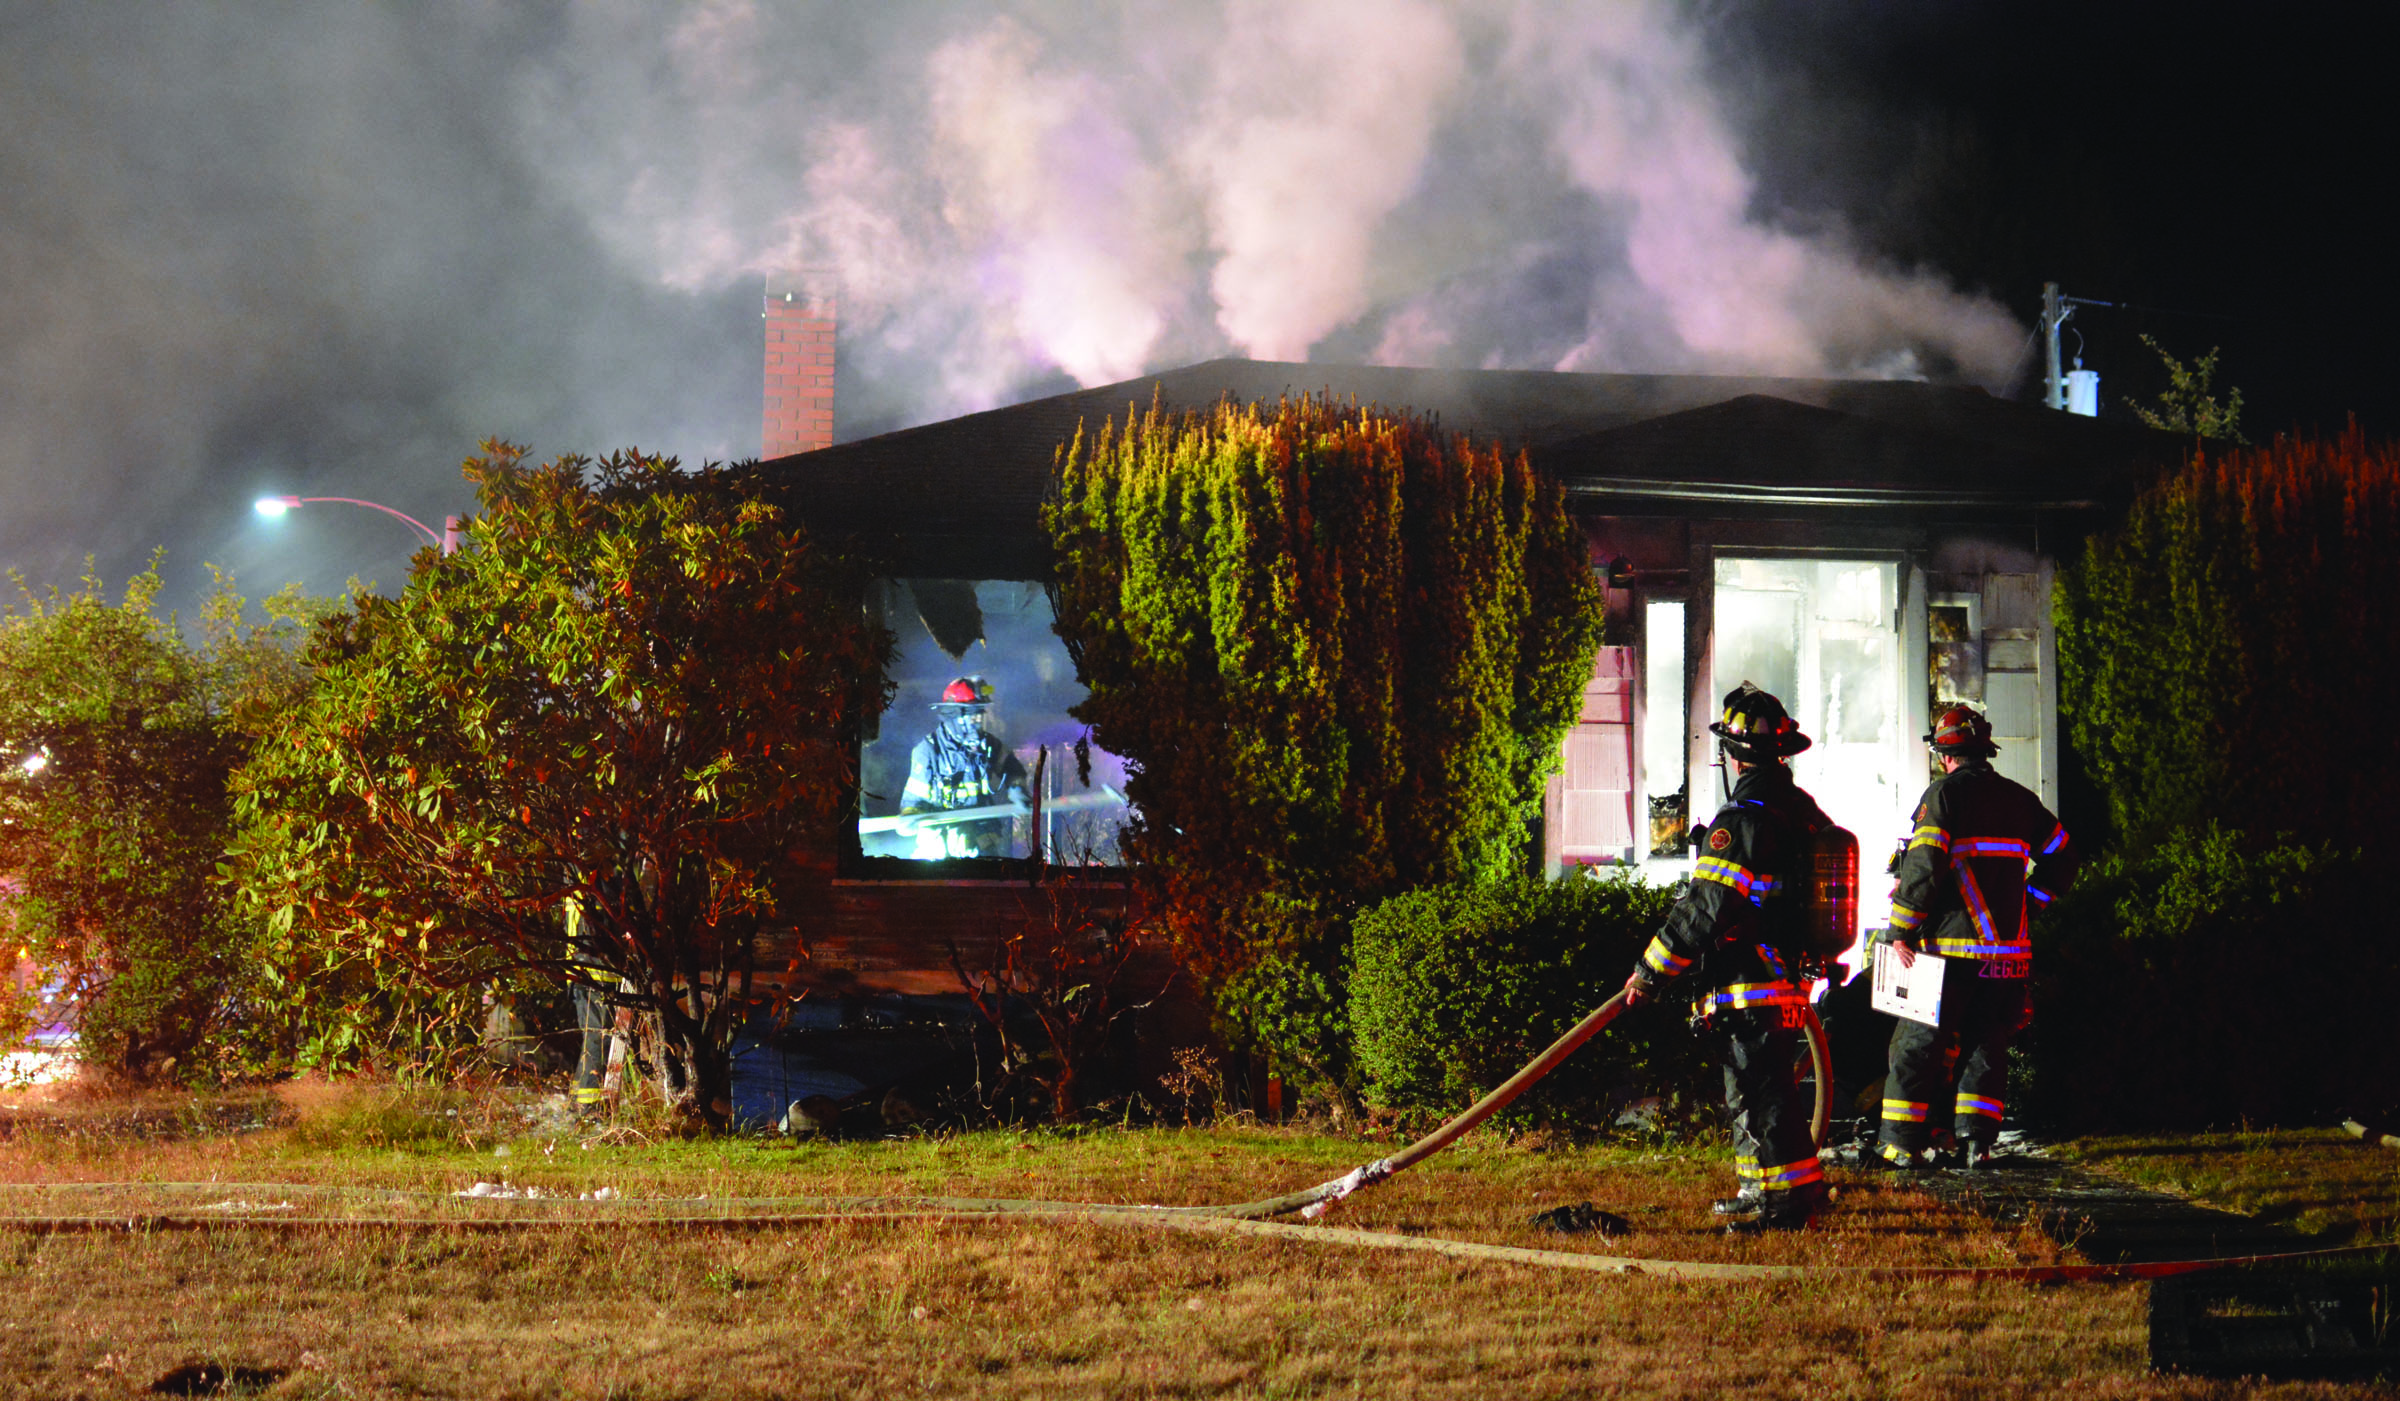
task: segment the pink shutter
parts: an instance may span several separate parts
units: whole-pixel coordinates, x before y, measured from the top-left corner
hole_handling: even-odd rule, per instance
[[[1596,656],[1592,677],[1584,690],[1578,722],[1563,739],[1564,767],[1557,784],[1558,856],[1575,864],[1622,857],[1634,843],[1632,816],[1632,747],[1631,702],[1633,648],[1604,646]]]

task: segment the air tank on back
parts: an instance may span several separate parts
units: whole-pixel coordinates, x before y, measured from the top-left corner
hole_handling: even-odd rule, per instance
[[[1849,950],[1857,935],[1859,903],[1859,848],[1855,836],[1844,828],[1829,824],[1813,835],[1810,849],[1807,936],[1809,951],[1820,959],[1830,962]]]

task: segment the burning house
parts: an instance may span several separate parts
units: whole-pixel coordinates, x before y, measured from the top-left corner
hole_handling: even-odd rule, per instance
[[[1445,427],[1521,448],[1564,488],[1607,584],[1613,642],[1596,657],[1581,713],[1545,802],[1540,849],[1544,869],[1627,865],[1664,880],[1689,871],[1685,833],[1723,800],[1708,724],[1719,695],[1746,678],[1784,697],[1816,746],[1794,762],[1800,780],[1879,864],[1929,776],[1922,736],[1932,711],[1959,699],[1985,708],[2003,747],[1998,767],[2057,806],[2059,781],[2058,685],[2049,601],[2054,572],[2070,546],[2128,501],[2145,471],[2173,460],[2180,445],[2163,436],[1929,383],[1412,369],[1220,360],[769,460],[760,468],[820,536],[854,541],[885,575],[872,602],[899,639],[891,706],[863,738],[857,837],[828,858],[802,980],[829,993],[956,994],[960,981],[947,953],[1027,918],[1037,860],[1106,867],[1123,810],[1118,762],[1088,745],[1069,711],[1084,695],[1050,620],[1048,547],[1037,517],[1061,443],[1158,401],[1171,409],[1312,392],[1436,416]],[[910,821],[904,807],[962,681],[981,692],[972,714],[999,745],[1026,814],[983,803],[971,838]],[[1882,883],[1868,882],[1860,927],[1884,923]]]
[[[2061,551],[2130,498],[2140,474],[2178,451],[2165,437],[1926,383],[1406,369],[1221,360],[775,459],[761,468],[816,531],[863,547],[887,576],[873,603],[900,639],[892,706],[863,744],[860,833],[829,875],[834,891],[952,889],[1032,856],[1106,862],[1114,760],[1094,751],[1081,766],[1068,753],[1083,732],[1067,713],[1083,693],[1049,622],[1048,549],[1037,516],[1058,447],[1078,431],[1159,401],[1172,409],[1314,391],[1438,416],[1443,426],[1522,448],[1564,487],[1608,583],[1614,644],[1600,654],[1542,824],[1545,867],[1632,865],[1674,873],[1688,860],[1681,833],[1715,808],[1720,780],[1706,730],[1716,695],[1747,678],[1785,697],[1818,745],[1798,761],[1802,782],[1873,850],[1904,827],[1928,771],[1920,739],[1930,711],[1956,699],[1985,707],[2003,744],[2001,769],[2058,802],[2057,682],[2048,598]],[[934,733],[943,690],[964,677],[987,687],[986,722],[1045,800],[1042,820],[982,834],[974,848],[897,834],[912,754]]]

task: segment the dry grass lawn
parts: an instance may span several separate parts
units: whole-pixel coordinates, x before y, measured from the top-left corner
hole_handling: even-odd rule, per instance
[[[2361,1141],[2338,1128],[2197,1135],[2091,1138],[2064,1145],[2061,1151],[2072,1160],[2154,1189],[2187,1196],[2287,1226],[2305,1235],[2331,1240],[2400,1241],[2400,1151]]]
[[[265,1395],[538,1397],[1089,1396],[2190,1397],[2391,1395],[2357,1387],[2199,1382],[2147,1374],[2145,1296],[2140,1286],[1869,1282],[1835,1275],[1792,1282],[1690,1283],[1466,1262],[1296,1240],[1202,1236],[1102,1223],[849,1220],[765,1227],[561,1227],[510,1233],[388,1227],[0,1234],[0,1396],[129,1396],[186,1361],[285,1371]],[[140,1138],[110,1132],[107,1110],[72,1108],[0,1138],[0,1183],[147,1182],[341,1183],[449,1192],[482,1178],[569,1192],[610,1185],[632,1196],[779,1197],[893,1192],[1176,1203],[1242,1200],[1322,1180],[1385,1150],[1380,1146],[1260,1129],[992,1133],[796,1146],[761,1139],[584,1146],[571,1132],[530,1132],[490,1102],[318,1091],[285,1128]],[[1834,1264],[2007,1263],[2053,1256],[2048,1242],[1958,1215],[1905,1188],[1850,1182],[1828,1229],[1800,1238],[1729,1242],[1712,1228],[1705,1202],[1731,1186],[1723,1151],[1544,1147],[1480,1137],[1334,1212],[1339,1225],[1662,1258]],[[1586,1198],[1632,1219],[1636,1233],[1620,1241],[1540,1235],[1525,1223],[1532,1211]]]

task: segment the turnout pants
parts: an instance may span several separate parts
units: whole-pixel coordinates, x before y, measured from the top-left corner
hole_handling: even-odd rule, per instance
[[[1958,1140],[1989,1145],[1997,1138],[2002,1121],[2011,1041],[2031,1020],[2026,961],[1953,958],[1945,966],[1939,1027],[1900,1019],[1890,1042],[1879,1139],[1884,1148],[1914,1153],[1929,1147],[1928,1113],[1956,1088],[1951,1104],[1953,1131]]]
[[[1809,1214],[1824,1200],[1822,1174],[1811,1130],[1811,1105],[1799,1086],[1798,1067],[1804,1047],[1800,1007],[1768,1006],[1713,1013],[1709,1024],[1722,1043],[1725,1090],[1736,1154],[1736,1171],[1743,1189],[1764,1189],[1768,1214]]]
[[[572,985],[571,992],[581,1034],[580,1051],[572,1098],[575,1112],[580,1115],[596,1111],[603,1106],[604,1096],[602,1086],[609,1050],[609,1035],[615,1015],[605,994],[579,982]]]

